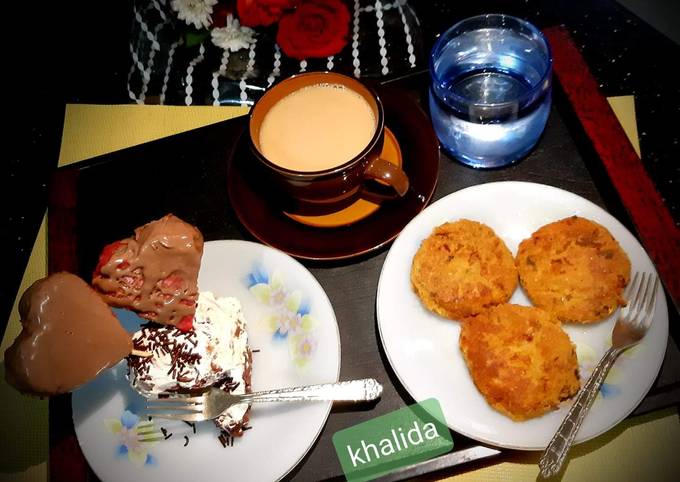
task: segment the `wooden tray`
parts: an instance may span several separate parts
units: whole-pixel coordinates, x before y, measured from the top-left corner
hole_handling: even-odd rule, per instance
[[[239,223],[230,207],[226,190],[226,161],[245,122],[242,117],[109,154],[60,169],[56,172],[51,187],[48,222],[49,272],[68,270],[89,279],[100,249],[108,242],[128,236],[135,227],[172,212],[200,228],[206,239],[252,239]],[[342,479],[342,472],[330,438],[337,431],[405,406],[414,402],[393,373],[382,349],[376,327],[375,312],[376,286],[388,246],[366,255],[338,262],[304,262],[326,291],[334,307],[340,328],[342,355],[341,379],[375,377],[386,385],[382,400],[371,410],[333,409],[320,437],[310,452],[287,478],[298,480]],[[551,42],[561,42],[565,50],[555,49],[556,82],[554,106],[544,135],[534,152],[517,165],[502,170],[480,171],[468,169],[441,153],[438,184],[433,199],[472,185],[495,181],[518,180],[548,184],[576,193],[607,209],[635,233],[640,224],[632,222],[627,213],[626,199],[619,196],[588,128],[582,121],[585,108],[573,94],[568,75],[562,77],[558,68],[567,61],[557,55],[579,55],[576,49],[570,50],[570,40],[557,28]],[[50,476],[52,480],[97,480],[81,453],[73,429],[69,394],[50,399]],[[664,364],[655,385],[633,414],[637,414],[680,403],[680,354],[677,343],[678,314],[670,301],[671,335]],[[385,480],[403,479],[490,457],[502,457],[504,453],[453,433],[454,449],[451,453],[387,476]],[[390,83],[421,103],[426,99],[428,76],[423,73]],[[649,232],[640,236],[653,259],[663,258],[664,243],[648,244]],[[660,272],[669,286],[674,286],[673,274],[659,265]],[[613,142],[629,142],[614,129],[607,132]]]

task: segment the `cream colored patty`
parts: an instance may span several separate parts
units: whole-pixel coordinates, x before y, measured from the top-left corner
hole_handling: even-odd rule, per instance
[[[590,323],[606,318],[620,305],[626,304],[622,292],[629,281],[631,268],[629,258],[606,228],[588,219],[574,216],[541,227],[520,244],[516,260],[522,286],[533,304],[554,313],[562,322]]]
[[[504,304],[489,309],[474,317],[463,320],[459,341],[461,350],[473,380],[478,389],[492,407],[513,419],[519,421],[540,416],[558,407],[560,401],[575,395],[579,389],[578,364],[574,346],[556,318],[549,313],[538,308]]]
[[[413,260],[411,272],[411,281],[414,290],[428,309],[449,319],[460,319],[478,313],[487,307],[508,301],[517,285],[517,273],[512,254],[504,243],[490,227],[478,222],[463,219],[455,222],[446,223],[435,228],[428,238],[423,241]]]

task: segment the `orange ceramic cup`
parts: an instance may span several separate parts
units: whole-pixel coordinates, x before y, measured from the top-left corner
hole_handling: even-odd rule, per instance
[[[268,190],[275,193],[281,208],[288,212],[300,214],[323,214],[339,210],[356,201],[363,193],[374,200],[379,197],[383,199],[396,198],[405,195],[409,187],[408,177],[401,168],[379,157],[383,147],[384,137],[384,113],[382,104],[377,94],[370,88],[354,78],[331,72],[309,72],[290,77],[273,86],[256,103],[251,110],[249,122],[249,132],[252,150],[257,160]],[[368,141],[358,153],[331,166],[318,170],[300,170],[274,162],[263,153],[261,138],[263,121],[272,108],[286,97],[310,86],[337,87],[347,89],[363,98],[368,105],[375,121],[373,132],[365,133]],[[317,146],[313,156],[327,156],[322,147]],[[292,111],[289,125],[294,126],[301,120],[295,118],[296,112]],[[333,112],[335,100],[322,107],[326,112]]]

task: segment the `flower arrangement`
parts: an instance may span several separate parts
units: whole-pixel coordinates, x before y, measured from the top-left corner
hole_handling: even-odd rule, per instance
[[[225,50],[234,52],[249,46],[258,34],[258,29],[270,29],[275,32],[276,41],[284,54],[298,60],[336,55],[347,45],[349,32],[350,14],[343,0],[171,0],[170,5],[176,13],[179,20],[185,22],[190,29],[187,33],[187,44],[191,45],[209,37],[214,45]]]

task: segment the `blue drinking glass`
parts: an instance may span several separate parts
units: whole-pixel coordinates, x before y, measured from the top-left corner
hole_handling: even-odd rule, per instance
[[[454,25],[439,38],[432,49],[430,60],[431,89],[429,95],[430,112],[434,128],[443,148],[462,163],[477,168],[495,168],[505,166],[519,160],[532,149],[540,137],[550,113],[552,76],[552,58],[549,44],[541,32],[533,25],[516,17],[499,14],[490,14],[468,18]]]

